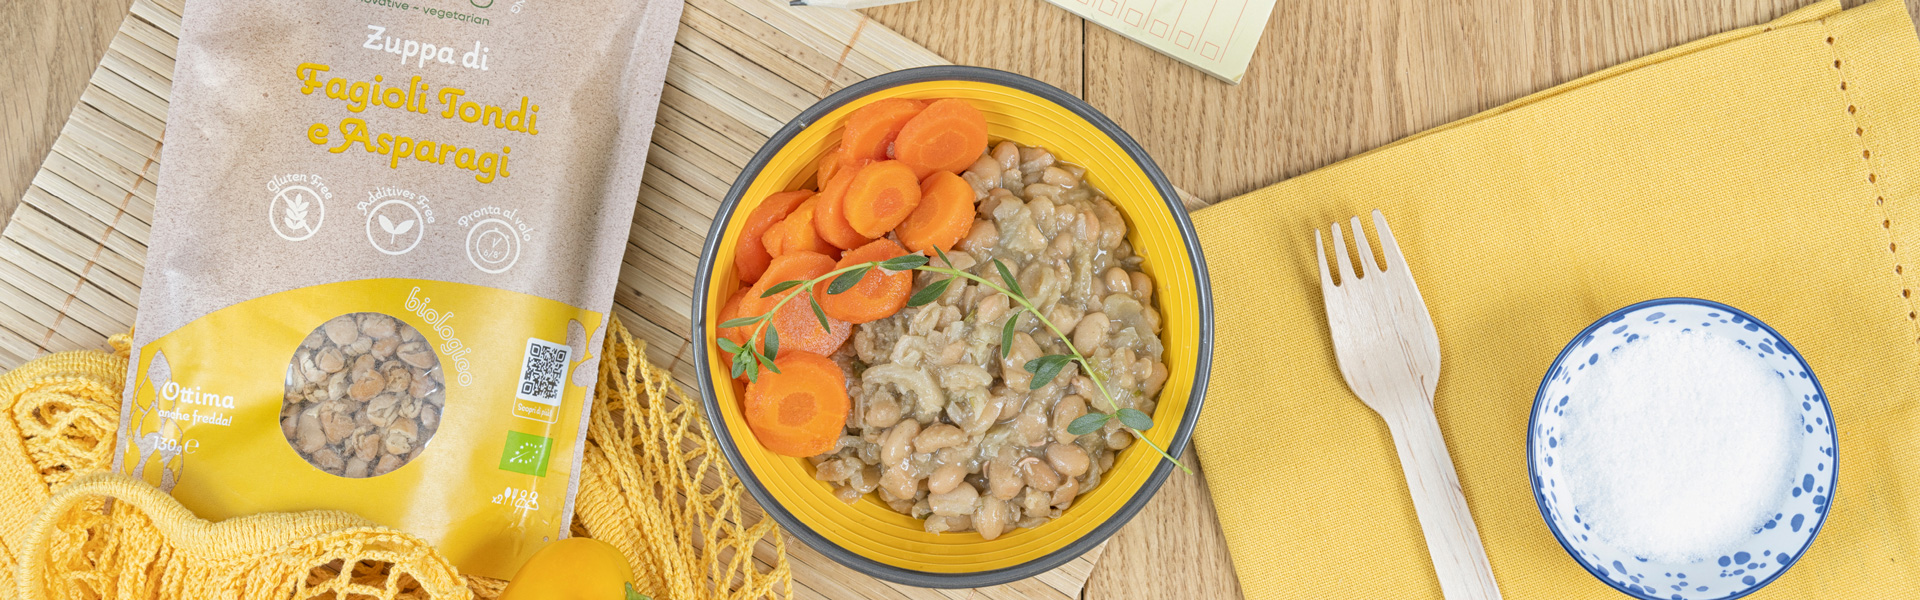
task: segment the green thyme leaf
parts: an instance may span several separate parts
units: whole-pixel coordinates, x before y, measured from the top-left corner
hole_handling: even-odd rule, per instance
[[[919,307],[932,303],[944,294],[954,279],[948,278],[933,282],[915,293],[909,300],[907,306],[912,307]]]
[[[1072,420],[1067,429],[1068,433],[1076,436],[1088,434],[1102,427],[1109,420],[1109,415],[1102,413],[1090,413]]]
[[[721,323],[718,328],[722,329],[748,326],[756,324],[765,318],[765,314],[760,316],[735,318]]]
[[[1002,329],[1001,342],[1001,353],[1003,358],[1010,356],[1011,347],[1019,314],[1019,311],[1015,311],[1007,316]]]
[[[789,280],[774,285],[761,295],[760,298],[767,298],[795,287],[803,284],[805,282],[798,280]]]
[[[1017,282],[1009,270],[997,257],[993,262],[998,273],[1001,277],[1008,290],[1016,296],[1024,298],[1025,296],[1019,287]]]
[[[1132,408],[1123,408],[1116,412],[1118,417],[1125,426],[1138,431],[1143,431],[1151,429],[1154,425],[1153,421],[1150,416],[1139,410]]]
[[[754,366],[755,361],[750,354],[743,352],[736,352],[733,356],[731,368],[731,377],[737,378],[745,374],[748,369]]]
[[[756,360],[760,362],[762,366],[776,374],[782,373],[772,359],[764,354],[756,353],[754,355]]]
[[[808,300],[814,314],[817,318],[822,327],[822,332],[831,332],[832,327],[820,304],[809,294]]]
[[[953,268],[953,263],[944,252],[937,245],[933,247],[939,257],[945,264],[949,268]]]
[[[854,270],[843,273],[836,277],[829,286],[827,291],[828,295],[836,295],[847,291],[858,284],[870,269],[867,265]]]
[[[769,363],[778,356],[779,344],[779,336],[775,327],[768,327],[764,329],[765,336],[762,355]]]
[[[725,352],[732,354],[738,354],[743,348],[731,339],[722,337],[717,340],[718,346]]]
[[[1024,365],[1024,369],[1033,374],[1029,389],[1039,389],[1044,387],[1056,377],[1066,364],[1072,361],[1072,356],[1055,354],[1040,357],[1029,361]]]
[[[636,591],[631,582],[627,582],[625,585],[625,600],[652,600],[651,598]]]
[[[760,371],[759,367],[755,364],[760,358],[757,352],[750,352],[739,356],[747,357],[746,364],[744,368],[744,372],[750,383],[757,383],[757,377]]]
[[[908,254],[889,259],[878,264],[881,268],[888,271],[897,272],[911,270],[925,265],[929,262],[926,256],[918,254]]]

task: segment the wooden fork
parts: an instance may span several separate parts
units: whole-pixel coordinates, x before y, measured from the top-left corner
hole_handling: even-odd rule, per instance
[[[1351,227],[1363,272],[1357,275],[1351,264],[1340,224],[1331,225],[1341,283],[1337,286],[1330,276],[1325,250],[1316,228],[1316,248],[1326,311],[1340,369],[1350,389],[1385,420],[1391,432],[1442,591],[1448,600],[1500,599],[1500,595],[1433,410],[1433,398],[1440,369],[1440,355],[1435,327],[1383,215],[1377,209],[1372,213],[1387,265],[1383,271],[1375,262],[1359,217],[1352,218]]]

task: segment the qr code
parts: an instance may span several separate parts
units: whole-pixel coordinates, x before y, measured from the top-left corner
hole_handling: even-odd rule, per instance
[[[530,337],[528,341],[517,392],[518,398],[555,406],[560,403],[560,394],[570,356],[569,347]]]

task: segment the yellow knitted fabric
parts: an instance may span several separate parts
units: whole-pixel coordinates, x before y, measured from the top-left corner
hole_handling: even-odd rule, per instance
[[[197,518],[168,496],[139,480],[108,474],[127,359],[127,337],[114,337],[114,352],[69,352],[43,357],[0,377],[0,586],[25,599],[247,598],[344,599],[493,598],[506,586],[504,581],[462,576],[424,540],[340,511],[259,514],[213,523]],[[748,527],[741,483],[731,475],[697,409],[661,369],[646,362],[643,347],[615,320],[610,327],[589,427],[583,476],[576,504],[575,533],[607,541],[626,554],[642,590],[660,600],[718,600],[793,596],[783,535],[765,518]],[[756,545],[768,542],[759,556],[770,568],[756,566]]]

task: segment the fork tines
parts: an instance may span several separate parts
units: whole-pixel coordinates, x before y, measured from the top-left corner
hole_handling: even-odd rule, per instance
[[[1390,228],[1380,210],[1373,210],[1372,215],[1380,239],[1382,252],[1387,263],[1386,271],[1405,271],[1406,264]],[[1376,262],[1359,217],[1351,217],[1351,226],[1355,243],[1363,269],[1362,277],[1384,272]],[[1331,224],[1332,234],[1335,239],[1335,253],[1342,284],[1350,283],[1356,276],[1348,256],[1346,239],[1339,222]],[[1319,268],[1323,286],[1336,287],[1330,277],[1321,232],[1316,228],[1316,248]]]

